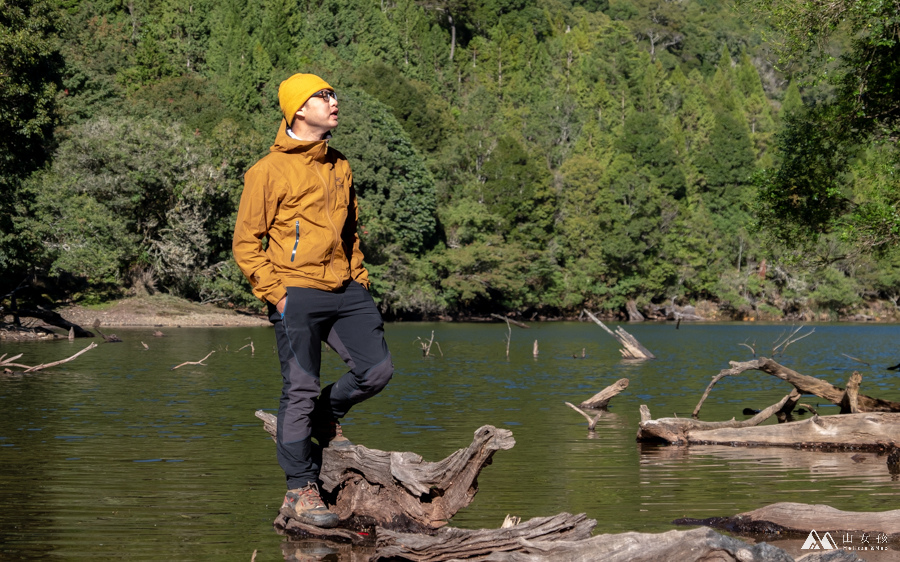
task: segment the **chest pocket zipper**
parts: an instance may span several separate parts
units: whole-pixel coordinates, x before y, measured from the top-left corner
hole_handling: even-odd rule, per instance
[[[295,222],[296,235],[295,236],[295,243],[292,250],[290,261],[293,262],[295,258],[297,249],[299,242],[300,233],[299,226],[299,220]]]

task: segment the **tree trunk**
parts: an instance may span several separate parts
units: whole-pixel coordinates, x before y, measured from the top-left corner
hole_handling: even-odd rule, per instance
[[[642,418],[637,437],[639,441],[663,441],[674,444],[728,444],[734,446],[784,446],[808,448],[844,449],[883,451],[900,442],[900,413],[865,413],[827,416],[821,417],[816,415],[806,420],[766,426],[746,425],[764,414],[769,416],[778,411],[791,396],[787,395],[780,403],[768,408],[747,422],[702,422],[686,418],[663,418],[656,420]]]
[[[622,349],[619,350],[624,359],[655,359],[656,357],[648,350],[633,336],[627,332],[619,325],[615,332],[610,329],[594,315],[590,311],[584,310],[591,320],[597,324],[616,339],[622,345]]]
[[[741,534],[772,533],[792,533],[804,535],[815,529],[822,533],[871,533],[870,542],[874,546],[879,534],[894,539],[900,537],[900,510],[877,512],[852,512],[842,511],[826,505],[814,505],[786,502],[781,502],[730,517],[715,517],[707,519],[677,519],[675,524],[702,525],[724,529]]]
[[[516,443],[510,431],[487,425],[478,429],[471,444],[439,462],[426,462],[417,454],[410,452],[388,452],[371,449],[358,445],[342,448],[327,448],[323,449],[320,477],[322,491],[334,496],[330,502],[332,511],[339,515],[342,526],[357,529],[370,528],[374,526],[397,531],[430,532],[445,525],[455,513],[470,503],[477,492],[477,475],[489,463],[495,451],[511,449]],[[275,416],[258,410],[255,415],[263,420],[265,429],[274,436]]]
[[[740,374],[748,370],[758,370],[777,377],[793,385],[797,391],[803,394],[810,394],[818,396],[839,406],[847,400],[847,391],[834,386],[826,381],[798,373],[767,358],[763,357],[756,360],[744,362],[730,362],[730,369],[724,369],[714,376],[693,412],[693,417],[697,417],[701,407],[714,385],[723,378]],[[848,383],[848,387],[854,384],[856,388],[849,389],[851,394],[856,396],[855,400],[859,412],[900,412],[900,403],[870,397],[858,394],[859,379],[854,383]]]
[[[622,378],[585,401],[580,404],[581,408],[600,410],[607,410],[609,401],[615,396],[627,388],[629,384],[629,379]]]
[[[792,562],[793,558],[783,550],[765,543],[751,545],[738,539],[722,535],[710,529],[699,528],[688,531],[675,530],[657,534],[632,532],[580,537],[584,533],[583,529],[568,530],[564,526],[574,526],[576,516],[562,514],[552,518],[538,518],[512,528],[489,531],[465,531],[457,529],[443,529],[434,537],[389,533],[379,537],[375,560],[403,560],[437,562],[447,560],[506,562],[555,562],[566,561],[643,562],[675,561],[684,562]],[[860,560],[855,555],[840,559],[842,562]],[[516,527],[527,525],[529,529],[520,531]]]
[[[30,317],[37,318],[51,325],[67,330],[74,330],[75,337],[94,337],[93,333],[82,328],[81,327],[66,320],[57,312],[40,308],[35,309],[20,309],[17,314],[23,317]]]
[[[645,317],[640,312],[637,308],[636,302],[632,299],[626,303],[626,310],[629,317],[629,322],[641,322],[645,321]]]

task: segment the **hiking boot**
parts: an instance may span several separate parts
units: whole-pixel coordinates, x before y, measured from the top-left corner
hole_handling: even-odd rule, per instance
[[[333,528],[339,523],[339,516],[329,511],[325,505],[320,495],[316,484],[310,483],[306,487],[290,490],[286,493],[280,513],[286,517],[292,518],[302,523],[323,528]]]
[[[352,446],[350,440],[343,436],[341,425],[334,421],[318,424],[313,430],[312,436],[316,438],[319,443],[323,448],[326,447],[343,448]]]

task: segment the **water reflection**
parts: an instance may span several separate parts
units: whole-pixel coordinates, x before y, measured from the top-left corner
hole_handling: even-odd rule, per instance
[[[473,503],[454,518],[453,525],[467,528],[498,527],[508,513],[526,519],[563,512],[582,513],[598,521],[597,532],[668,531],[674,518],[731,515],[779,501],[825,503],[847,511],[894,509],[900,492],[882,458],[870,453],[858,463],[848,454],[771,449],[646,447],[635,443],[640,404],[647,404],[655,416],[689,416],[710,379],[731,361],[749,359],[743,341],[774,342],[785,327],[758,325],[631,325],[626,328],[659,358],[638,363],[622,361],[615,341],[592,323],[534,324],[529,331],[514,328],[507,361],[505,325],[389,324],[387,334],[397,371],[384,393],[352,410],[343,425],[349,438],[371,448],[415,452],[434,462],[471,443],[473,432],[485,423],[512,430],[517,443],[512,450],[498,452],[479,478],[480,491]],[[252,413],[259,408],[275,411],[280,391],[279,368],[269,328],[168,329],[166,338],[152,338],[152,330],[116,329],[124,343],[105,344],[50,372],[0,378],[0,555],[28,561],[50,557],[105,559],[209,559],[224,555],[248,560],[255,549],[259,560],[281,558],[299,549],[273,532],[272,525],[284,491],[271,440]],[[781,363],[840,385],[861,365],[842,356],[843,352],[876,365],[893,365],[898,326],[817,326],[815,335],[793,344]],[[740,419],[744,408],[761,408],[778,401],[789,389],[786,383],[760,372],[721,380],[703,406],[703,420]],[[564,404],[577,404],[624,376],[631,381],[589,433],[585,419]],[[64,342],[0,344],[0,353],[25,353],[25,363],[36,364],[69,356],[85,344]],[[862,371],[867,395],[900,401],[896,377],[875,367]],[[333,381],[345,368],[336,355],[323,355],[323,381]],[[428,338],[433,329],[444,356],[423,357],[416,337]],[[174,366],[212,352],[205,365]],[[340,552],[302,554],[336,559]],[[533,358],[533,340],[539,340],[540,356]]]

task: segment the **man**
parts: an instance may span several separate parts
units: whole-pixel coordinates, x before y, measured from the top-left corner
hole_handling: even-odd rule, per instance
[[[322,446],[349,446],[337,422],[354,405],[380,392],[392,377],[393,365],[383,334],[383,321],[368,291],[369,282],[357,233],[358,208],[347,158],[328,145],[331,130],[338,125],[338,99],[331,85],[313,74],[295,74],[280,84],[279,101],[284,117],[269,153],[247,171],[233,238],[233,254],[256,296],[268,303],[270,321],[274,324],[283,382],[277,420],[276,450],[279,463],[285,473],[288,491],[280,512],[305,523],[322,527],[335,527],[339,518],[324,505],[316,485],[319,468],[312,455],[312,437]],[[320,392],[319,376],[323,340],[343,358],[350,371]]]

